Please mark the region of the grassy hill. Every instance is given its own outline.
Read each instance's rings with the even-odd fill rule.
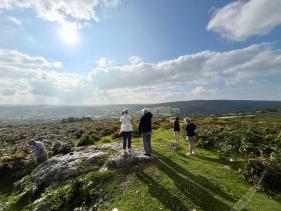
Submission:
[[[154,159],[149,163],[141,163],[129,168],[112,169],[102,172],[93,171],[78,175],[56,186],[34,192],[32,192],[33,185],[28,188],[32,191],[25,195],[20,195],[9,187],[0,185],[0,211],[2,206],[3,210],[45,210],[112,210],[116,207],[119,211],[136,210],[144,211],[149,210],[213,210],[218,211],[231,210],[234,206],[235,210],[267,210],[276,211],[281,210],[280,192],[276,195],[270,195],[261,188],[256,188],[245,180],[241,173],[245,163],[243,156],[236,156],[229,151],[228,156],[234,159],[233,162],[217,153],[214,147],[209,150],[197,148],[197,156],[193,157],[187,156],[187,145],[182,135],[178,149],[173,140],[173,133],[170,123],[166,121],[162,122],[155,121],[153,135],[153,153]],[[222,127],[237,125],[263,127],[269,119],[253,118],[221,119],[202,119],[196,120],[200,128],[209,132],[213,130],[220,131]],[[92,131],[106,124],[101,121],[99,125],[95,122],[63,124],[38,125],[37,133],[44,132],[49,128],[53,128],[56,135],[66,136],[66,131],[82,128]],[[116,139],[109,133],[96,142],[97,145],[110,142],[121,142],[120,138]],[[133,140],[133,147],[142,149],[142,140],[136,136]],[[280,126],[280,120],[270,121],[277,131]],[[208,140],[214,140],[214,135],[209,133]],[[106,128],[111,127],[108,122]],[[14,129],[17,136],[20,134]],[[116,121],[113,125],[118,124]]]
[[[121,109],[128,108],[131,114],[135,116],[139,116],[142,108],[146,107],[150,108],[156,117],[169,117],[177,115],[180,116],[198,116],[221,115],[240,112],[252,112],[252,111],[275,107],[280,108],[281,106],[281,101],[257,101],[235,100],[195,100],[193,101],[184,101],[172,102],[157,104],[135,104],[92,106],[52,106],[48,105],[18,106],[0,106],[0,125],[5,126],[9,124],[22,124],[31,123],[54,122],[59,121],[64,118],[71,117],[77,117],[90,116],[93,118],[106,118],[119,117]]]
[[[128,183],[109,205],[110,209],[117,208],[120,210],[230,210],[237,202],[241,205],[244,201],[249,199],[249,203],[245,206],[244,210],[281,210],[281,203],[269,197],[265,193],[256,192],[253,198],[250,197],[239,202],[253,187],[246,183],[234,170],[239,167],[239,161],[232,163],[219,158],[217,154],[201,149],[198,150],[198,156],[194,157],[186,156],[187,147],[183,139],[181,139],[180,150],[176,153],[173,148],[172,130],[160,129],[153,134],[154,140],[153,144],[156,160],[152,164],[142,167],[136,168],[128,172],[123,181]],[[139,140],[136,140],[135,146],[140,146]]]

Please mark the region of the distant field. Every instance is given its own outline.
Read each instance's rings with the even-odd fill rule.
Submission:
[[[73,117],[79,117],[88,116],[94,119],[119,117],[121,112],[124,108],[128,109],[131,115],[138,117],[141,113],[141,109],[145,107],[149,108],[156,117],[192,116],[190,117],[206,116],[238,115],[236,113],[243,113],[261,111],[272,107],[280,111],[281,105],[281,101],[253,101],[231,100],[196,100],[194,101],[185,101],[156,104],[142,105],[143,104],[117,105],[91,106],[54,106],[42,105],[34,106],[0,106],[0,126],[14,125],[35,123],[54,122],[60,121],[64,118]],[[280,114],[272,112],[272,117]]]

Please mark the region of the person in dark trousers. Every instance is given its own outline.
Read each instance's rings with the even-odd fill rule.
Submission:
[[[185,131],[186,129],[186,141],[188,142],[189,148],[189,153],[186,154],[188,155],[195,155],[196,140],[196,136],[195,129],[196,131],[196,126],[195,124],[191,122],[191,119],[186,117],[184,120],[186,124]]]
[[[128,149],[130,153],[131,151],[131,137],[133,128],[132,125],[131,120],[132,122],[132,117],[128,114],[128,110],[126,109],[125,108],[122,112],[122,116],[120,117],[121,127],[121,132],[123,139],[123,148],[125,153],[127,152],[126,150],[126,145]]]
[[[148,111],[149,110],[145,108],[141,110],[143,115],[140,120],[139,125],[139,134],[141,134],[143,139],[144,149],[146,157],[147,156],[151,156],[152,151],[151,142],[152,120],[151,122],[153,115],[152,113]]]
[[[179,118],[180,117],[176,117],[174,121],[174,132],[175,140],[176,144],[179,144],[180,131]]]

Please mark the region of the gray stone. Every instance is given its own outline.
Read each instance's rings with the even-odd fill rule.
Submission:
[[[80,151],[76,151],[69,153],[65,155],[58,155],[51,158],[49,160],[35,168],[31,174],[31,180],[36,183],[40,184],[49,185],[58,181],[63,181],[68,178],[75,175],[93,170],[97,170],[103,165],[106,152],[99,151],[95,150],[91,150],[89,147],[85,149]]]
[[[37,184],[41,184],[47,186],[51,185],[55,185],[60,182],[62,182],[69,178],[73,176],[79,175],[93,170],[101,172],[107,171],[107,165],[111,167],[126,167],[135,164],[150,160],[149,157],[144,155],[142,151],[136,149],[129,153],[124,153],[122,147],[120,143],[107,143],[109,144],[87,146],[77,147],[74,148],[73,151],[65,155],[59,154],[50,158],[50,159],[36,167],[31,174],[31,181]]]
[[[137,150],[133,150],[129,153],[124,153],[123,151],[119,151],[118,154],[110,156],[108,160],[108,165],[111,167],[116,167],[114,168],[122,167],[126,167],[131,166],[137,163],[149,161],[151,158],[147,156],[144,155],[142,151],[135,149]]]

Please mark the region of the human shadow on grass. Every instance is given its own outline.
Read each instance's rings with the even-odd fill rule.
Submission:
[[[229,206],[223,202],[215,198],[214,195],[215,194],[229,201],[234,202],[237,200],[234,197],[226,193],[219,188],[204,177],[200,176],[196,176],[191,173],[184,168],[174,162],[170,159],[157,152],[154,153],[158,158],[158,162],[156,162],[157,167],[170,177],[178,188],[180,190],[196,204],[204,210],[231,210]]]
[[[184,204],[176,196],[171,193],[165,188],[161,185],[155,180],[147,174],[141,171],[139,172],[137,172],[136,175],[140,180],[141,181],[147,185],[149,189],[149,193],[155,198],[159,200],[167,209],[172,210],[178,210],[182,211],[186,210],[190,210],[190,208],[189,208]]]
[[[201,155],[196,155],[196,157],[200,158],[200,159],[215,163],[223,165],[227,165],[231,168],[235,170],[237,170],[242,167],[243,167],[243,161],[231,161],[231,162],[228,160],[224,158],[219,158],[209,157]]]

